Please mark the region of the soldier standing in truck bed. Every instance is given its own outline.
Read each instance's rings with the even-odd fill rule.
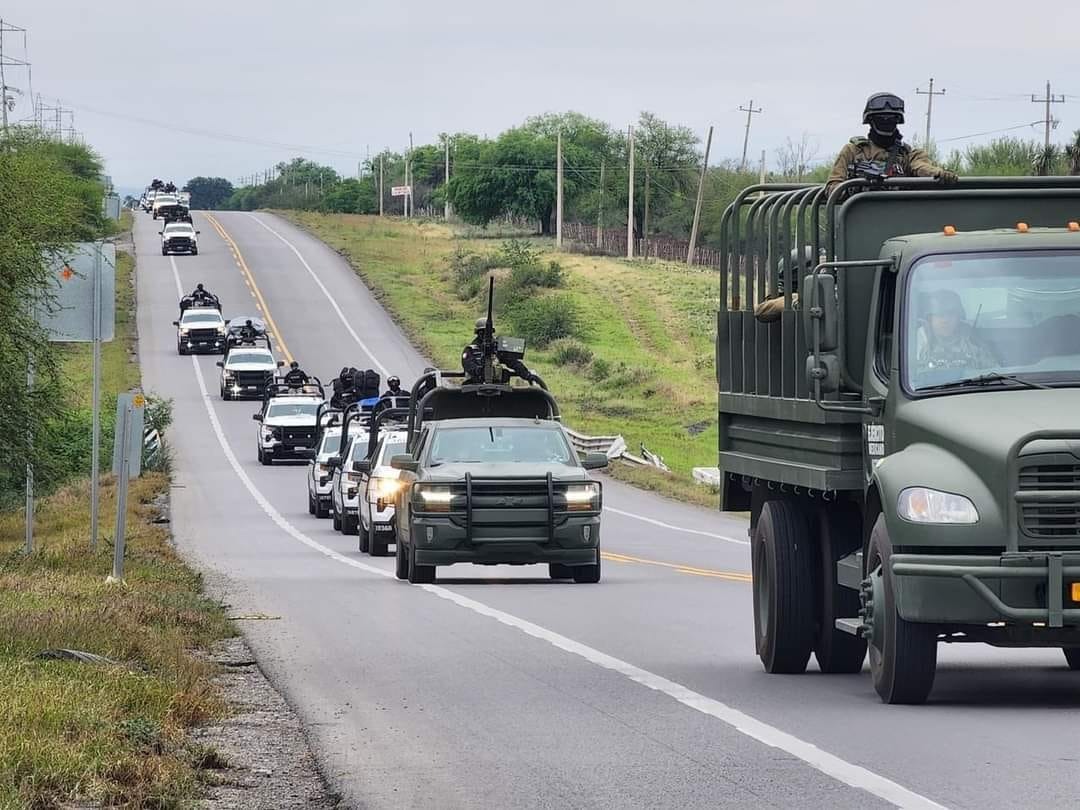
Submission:
[[[879,92],[870,96],[864,108],[863,123],[869,125],[868,135],[852,138],[841,150],[826,181],[829,194],[842,181],[860,176],[901,177],[931,177],[946,183],[956,182],[957,174],[933,163],[924,149],[915,148],[903,142],[898,126],[904,122],[904,101],[893,93]]]

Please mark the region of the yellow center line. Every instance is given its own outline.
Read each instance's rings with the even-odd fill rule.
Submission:
[[[749,573],[708,569],[679,564],[641,558],[614,552],[604,551],[601,556],[605,559],[616,562],[635,563],[651,565],[672,569],[682,573],[748,583],[752,581],[752,577]]]
[[[259,310],[265,317],[269,328],[275,339],[286,362],[290,363],[294,360],[283,338],[280,330],[273,319],[268,306],[239,248],[235,242],[213,215],[207,213],[205,215],[211,224],[226,242],[236,257],[238,266],[245,278],[245,282],[252,291],[258,303],[257,306]]]

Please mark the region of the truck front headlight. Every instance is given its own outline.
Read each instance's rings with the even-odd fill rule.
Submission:
[[[979,516],[976,508],[970,499],[964,496],[940,491],[924,487],[911,487],[903,489],[898,498],[897,510],[900,517],[905,520],[917,523],[970,525],[978,522]]]
[[[389,501],[393,499],[402,486],[402,482],[398,479],[378,476],[370,479],[367,492],[369,503],[375,503],[382,501]]]
[[[597,511],[599,507],[599,499],[600,487],[594,482],[568,486],[564,493],[567,511]]]

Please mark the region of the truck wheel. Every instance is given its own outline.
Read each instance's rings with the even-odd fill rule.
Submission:
[[[397,579],[405,581],[408,577],[408,572],[409,566],[407,554],[404,544],[399,540],[395,540],[395,574]]]
[[[333,529],[340,532],[342,528],[341,518],[335,509],[333,510],[332,521]]]
[[[1063,652],[1066,659],[1067,665],[1070,670],[1076,671],[1080,670],[1080,648],[1075,647],[1073,648],[1063,648]]]
[[[371,556],[376,557],[388,556],[388,543],[381,536],[377,534],[373,522],[368,529],[368,550]]]
[[[906,621],[897,612],[892,577],[888,572],[891,547],[883,515],[879,515],[871,532],[866,565],[870,595],[867,616],[870,626],[869,658],[875,688],[883,702],[890,704],[923,704],[932,689],[936,668],[937,635],[932,625]]]
[[[370,548],[371,530],[363,527],[358,518],[358,550],[363,553],[368,553]]]
[[[232,398],[232,392],[222,387],[221,392],[221,399],[224,401],[230,401]]]
[[[168,251],[167,249],[163,247],[161,251],[162,255],[164,256],[168,256]]]
[[[836,629],[835,620],[839,618],[853,618],[859,615],[860,604],[859,591],[841,586],[837,581],[836,562],[861,547],[862,542],[861,517],[853,507],[838,504],[819,510],[818,532],[819,544],[819,575],[816,580],[819,623],[814,652],[822,673],[857,673],[861,671],[866,654],[867,640]]]
[[[190,252],[192,256],[197,255],[198,255],[198,248],[196,247],[192,247]]]
[[[346,513],[342,519],[342,523],[343,527],[342,532],[346,535],[354,535],[358,534],[358,527],[359,517],[352,517]]]
[[[324,505],[321,499],[316,498],[315,515],[318,519],[325,519],[329,516],[330,510],[328,505]]]
[[[413,584],[426,584],[435,582],[435,566],[431,565],[418,565],[415,561],[415,546],[410,546],[408,550],[408,581]]]
[[[309,490],[308,495],[308,510],[309,514],[314,515],[316,511],[315,500]]]
[[[573,573],[570,566],[564,564],[554,563],[550,563],[548,567],[549,571],[549,577],[554,580],[567,579],[573,578]]]
[[[751,540],[755,634],[758,655],[768,673],[801,673],[805,671],[815,636],[812,552],[806,517],[796,503],[782,500],[770,500],[764,503]]]
[[[601,578],[601,558],[599,549],[597,549],[597,560],[595,564],[582,566],[571,566],[571,573],[575,583],[594,584],[600,582]]]
[[[271,453],[265,451],[260,448],[259,453],[259,459],[260,463],[266,466],[271,466],[273,461],[273,457]]]

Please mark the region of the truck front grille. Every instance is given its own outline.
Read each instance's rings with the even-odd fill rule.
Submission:
[[[1045,458],[1023,459],[1019,474],[1017,497],[1020,527],[1021,531],[1030,538],[1063,540],[1074,539],[1080,540],[1080,464],[1066,456],[1055,454]]]

